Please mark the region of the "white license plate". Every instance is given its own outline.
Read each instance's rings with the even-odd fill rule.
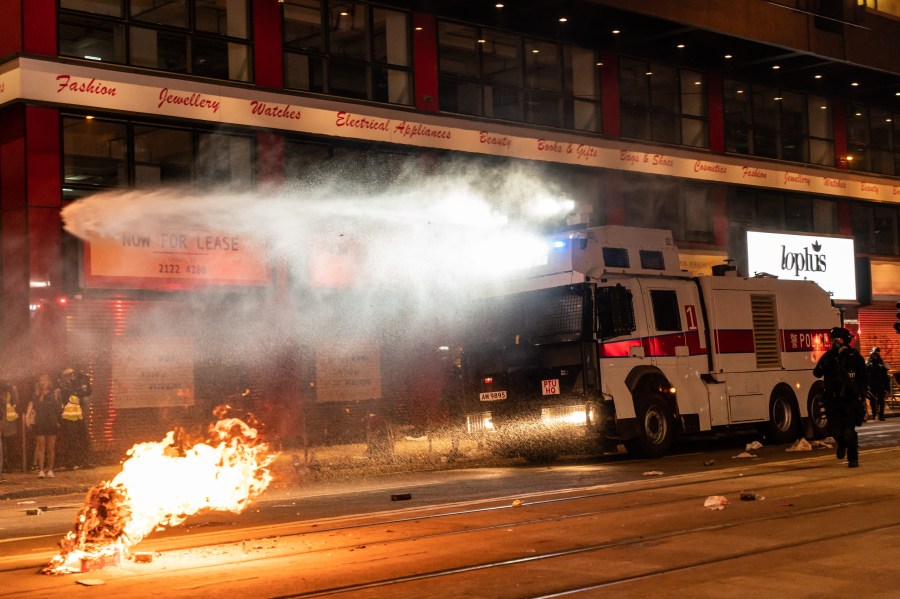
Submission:
[[[549,379],[547,380],[542,380],[542,395],[560,395],[559,383],[559,379]]]
[[[480,393],[480,401],[494,401],[503,400],[507,399],[507,391],[502,391],[484,392]]]

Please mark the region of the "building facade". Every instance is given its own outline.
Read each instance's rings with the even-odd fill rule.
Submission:
[[[853,297],[835,297],[860,335],[862,351],[878,344],[888,361],[900,362],[900,347],[891,327],[900,290],[900,84],[900,21],[894,3],[877,0],[722,0],[638,3],[612,0],[547,2],[280,0],[0,0],[0,233],[0,366],[24,387],[36,374],[70,365],[92,372],[95,384],[90,430],[95,449],[118,449],[222,401],[253,403],[287,443],[330,442],[369,432],[386,413],[406,424],[434,421],[442,355],[428,353],[440,335],[398,340],[392,332],[410,318],[402,308],[389,310],[383,327],[345,328],[340,338],[297,335],[296,342],[273,344],[270,331],[296,327],[312,332],[323,317],[307,307],[313,295],[352,313],[372,298],[360,298],[347,248],[312,241],[303,269],[251,251],[214,225],[187,238],[150,239],[137,229],[127,237],[86,242],[64,230],[64,209],[99,192],[121,192],[125,211],[129,193],[174,186],[224,187],[237,193],[273,189],[351,170],[375,184],[413,162],[427,178],[462,162],[491,170],[531,168],[577,203],[570,225],[619,224],[672,229],[686,270],[702,275],[730,257],[741,274],[751,274],[747,231],[852,239]],[[193,262],[168,264],[158,259],[164,242],[186,244],[217,261],[217,271]],[[420,368],[408,368],[410,355],[425,356]]]

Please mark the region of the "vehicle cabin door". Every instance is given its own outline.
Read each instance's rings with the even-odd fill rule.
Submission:
[[[646,314],[648,333],[644,340],[645,352],[651,363],[664,373],[674,389],[678,410],[686,431],[708,430],[718,417],[713,415],[709,392],[700,375],[709,371],[706,341],[706,324],[703,319],[697,286],[692,281],[659,279],[640,281],[643,304]],[[722,417],[727,421],[727,412]]]
[[[598,359],[603,393],[614,398],[617,418],[635,418],[634,405],[626,381],[628,376],[634,369],[651,364],[645,352],[642,340],[647,334],[647,324],[644,310],[641,306],[641,289],[636,279],[618,279],[598,284],[596,292],[596,307],[598,326]]]

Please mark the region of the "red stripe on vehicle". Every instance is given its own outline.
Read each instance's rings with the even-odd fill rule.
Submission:
[[[755,347],[752,330],[748,329],[734,330],[730,330],[720,329],[715,332],[716,353],[754,353]]]
[[[699,334],[696,330],[671,334],[614,342],[600,344],[599,349],[600,357],[609,358],[630,357],[630,351],[632,347],[643,347],[645,356],[661,357],[670,356],[675,356],[675,348],[679,346],[688,346],[690,355],[701,355],[706,353],[706,349],[701,344]]]
[[[630,347],[641,347],[641,340],[638,338],[621,341],[606,343],[601,343],[599,346],[599,353],[600,357],[610,358],[623,357],[630,357]]]

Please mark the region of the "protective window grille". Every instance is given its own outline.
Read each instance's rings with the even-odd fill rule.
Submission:
[[[614,268],[629,268],[630,265],[628,253],[626,248],[603,247],[603,259],[606,266]]]
[[[781,356],[775,297],[770,295],[751,295],[751,303],[754,343],[757,368],[776,368],[781,366]]]
[[[557,298],[547,305],[539,327],[539,336],[548,336],[578,333],[581,329],[583,314],[583,300],[580,294],[568,293]]]
[[[640,256],[641,266],[643,269],[654,270],[664,270],[665,268],[664,258],[662,252],[660,251],[640,250]]]

